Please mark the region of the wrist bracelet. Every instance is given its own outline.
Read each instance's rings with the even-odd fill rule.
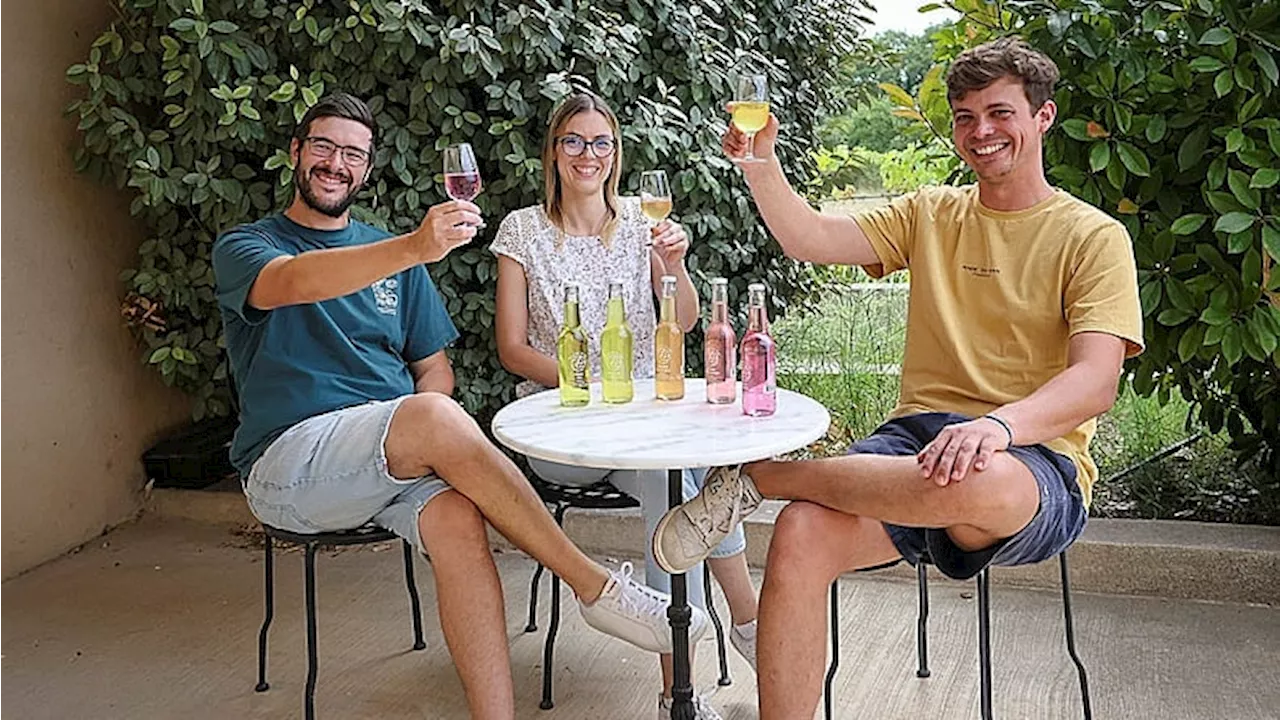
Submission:
[[[996,415],[988,413],[982,417],[994,421],[1004,429],[1008,436],[1008,441],[1010,446],[1014,446],[1014,434],[1009,424],[1003,419]]]

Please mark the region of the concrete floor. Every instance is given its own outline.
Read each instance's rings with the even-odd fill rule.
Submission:
[[[305,675],[300,552],[277,557],[277,602],[267,694],[254,693],[256,631],[261,619],[261,553],[249,539],[214,526],[151,518],[109,534],[75,553],[3,584],[3,714],[9,718],[301,718],[301,693]],[[1079,594],[1075,596],[1079,647],[1092,674],[1095,718],[1254,720],[1280,717],[1280,609],[1157,599]],[[398,547],[388,545],[326,554],[318,560],[321,660],[317,705],[322,718],[466,718],[464,699],[438,630],[429,565],[420,562],[418,579],[424,602],[428,650],[409,653],[411,634]],[[975,607],[969,586],[936,582],[932,593],[931,679],[914,678],[915,584],[895,579],[862,576],[842,580],[842,670],[837,680],[838,718],[977,718]],[[517,553],[501,553],[498,559],[507,591],[512,660],[520,718],[654,718],[658,668],[649,656],[586,628],[568,601],[556,656],[557,706],[553,711],[538,711],[542,633],[523,634],[531,561]],[[1063,648],[1058,593],[997,587],[993,591],[996,717],[1024,719],[1079,718],[1076,677]],[[729,720],[755,718],[755,681],[746,665],[730,651],[734,683],[710,699]],[[703,692],[715,686],[714,644],[702,643],[695,678]]]

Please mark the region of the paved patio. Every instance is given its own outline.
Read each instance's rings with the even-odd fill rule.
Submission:
[[[13,718],[301,718],[301,692],[305,674],[300,553],[277,557],[277,616],[273,627],[269,693],[253,693],[256,631],[261,619],[261,551],[247,538],[222,527],[155,517],[124,527],[72,554],[3,584],[3,715]],[[1280,719],[1280,608],[1077,593],[1078,641],[1092,678],[1095,716],[1101,720],[1169,718],[1232,720]],[[427,651],[410,653],[410,628],[398,548],[387,546],[328,553],[318,560],[321,660],[317,705],[322,718],[466,718],[464,701],[438,629],[429,564],[420,563],[418,578],[426,613]],[[842,671],[838,680],[838,718],[977,718],[975,603],[967,585],[934,582],[931,627],[932,679],[914,678],[915,586],[899,578],[861,576],[842,580]],[[497,557],[508,596],[508,623],[520,718],[653,718],[658,674],[649,656],[586,628],[568,602],[556,655],[557,705],[553,711],[538,711],[542,633],[522,633],[532,561],[509,551]],[[993,591],[996,717],[1051,719],[1080,717],[1074,672],[1063,649],[1058,593],[996,586]],[[746,665],[731,651],[732,686],[720,689],[711,700],[730,720],[755,718],[755,681]],[[695,679],[703,692],[715,687],[714,645],[701,643]]]

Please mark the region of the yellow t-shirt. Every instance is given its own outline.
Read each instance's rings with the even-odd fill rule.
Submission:
[[[1128,357],[1143,351],[1142,317],[1131,241],[1123,224],[1061,190],[1029,209],[1013,212],[995,211],[982,206],[976,186],[926,188],[854,217],[872,244],[881,264],[865,268],[876,278],[906,267],[911,275],[905,355],[902,368],[899,404],[890,417],[926,412],[956,412],[976,417],[1028,396],[1067,367],[1069,337],[1084,331],[1104,332],[1126,340]],[[1086,504],[1090,502],[1098,471],[1087,450],[1097,424],[1093,418],[1045,446],[1074,460]]]

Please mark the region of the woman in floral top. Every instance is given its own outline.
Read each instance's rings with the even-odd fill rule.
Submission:
[[[570,96],[554,111],[542,153],[545,187],[545,203],[512,212],[503,220],[490,250],[498,256],[497,335],[500,360],[506,369],[526,379],[516,388],[519,396],[557,386],[556,341],[563,319],[563,287],[570,282],[580,285],[581,323],[592,339],[592,376],[600,377],[598,342],[604,324],[608,282],[622,282],[628,323],[634,333],[635,377],[653,377],[654,298],[664,274],[677,277],[678,322],[688,331],[699,318],[699,302],[684,261],[690,243],[683,227],[668,220],[652,228],[641,213],[639,198],[617,196],[622,160],[619,126],[614,112],[596,95],[584,93]],[[738,527],[709,559],[712,571],[726,593],[734,625],[730,639],[754,667],[756,596],[747,571],[744,536]],[[605,480],[640,500],[649,536],[668,506],[665,471],[600,470],[549,463],[529,458],[531,469],[544,480],[558,484],[588,485]],[[669,592],[669,577],[655,565],[646,541],[646,581],[651,587]],[[671,657],[662,657],[663,691],[659,705],[659,717],[668,718],[671,692]],[[687,572],[690,602],[705,608],[701,569]],[[684,494],[690,498],[700,487],[705,470],[685,470]],[[708,705],[695,696],[699,719],[721,717]],[[705,629],[705,616],[698,612],[690,635]]]

